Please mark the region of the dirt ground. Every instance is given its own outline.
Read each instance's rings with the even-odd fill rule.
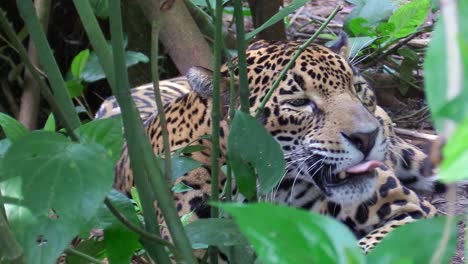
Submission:
[[[380,74],[381,70],[377,64],[371,69],[361,69],[372,72],[371,77],[371,83],[376,91],[379,104],[383,106],[389,113],[397,127],[405,128],[424,133],[431,134],[435,134],[430,121],[430,115],[422,91],[414,91],[405,97],[401,96],[398,92],[399,81],[394,78],[389,78],[387,74]],[[339,1],[333,0],[315,0],[307,4],[290,17],[291,25],[287,30],[289,39],[307,39],[316,29],[319,23],[313,23],[303,28],[304,24],[313,20],[321,21],[329,15],[336,6]],[[454,187],[456,190],[456,199],[454,207],[457,216],[465,216],[468,206],[468,185],[460,184]],[[446,215],[450,208],[449,203],[446,197],[446,193],[438,194],[420,194],[436,206],[440,215]],[[456,252],[452,260],[452,264],[460,264],[465,263],[464,258],[464,245],[465,223],[463,222],[458,225],[458,242]],[[351,12],[352,6],[347,4],[343,10],[332,20],[327,30],[339,31],[343,23],[343,19]],[[430,33],[419,36],[415,43],[418,45],[426,45],[430,39]],[[415,78],[419,80],[419,86],[423,86],[422,80],[423,72],[417,72]],[[431,14],[424,25],[431,25],[436,15]],[[357,66],[362,68],[362,64]]]

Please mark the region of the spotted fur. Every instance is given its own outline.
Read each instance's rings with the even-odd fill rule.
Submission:
[[[367,252],[395,227],[422,218],[432,217],[435,213],[435,208],[409,188],[399,180],[416,179],[409,183],[417,187],[432,188],[432,179],[423,174],[419,168],[428,160],[420,150],[397,137],[393,131],[391,121],[383,109],[376,105],[374,94],[365,81],[344,58],[325,47],[312,44],[296,60],[267,104],[259,119],[282,147],[287,165],[285,176],[276,188],[265,199],[332,216],[345,224],[360,238],[359,245]],[[205,150],[193,153],[191,157],[205,165],[177,179],[175,184],[182,182],[194,189],[184,193],[174,193],[174,201],[180,215],[195,212],[191,220],[209,217],[209,207],[207,203],[211,193],[210,153],[211,143],[202,136],[211,133],[211,95],[206,89],[212,81],[210,73],[199,68],[192,68],[188,76],[192,89],[185,86],[186,91],[180,98],[167,100],[164,109],[167,118],[171,149],[175,150],[191,142],[205,146]],[[276,43],[258,41],[248,46],[247,55],[250,111],[254,112],[283,68],[288,63],[300,44],[296,42]],[[121,159],[116,167],[115,188],[127,193],[134,184],[126,148],[124,148]],[[157,155],[162,152],[161,130],[155,107],[151,106],[146,112],[153,112],[151,116],[146,118],[146,131]],[[384,162],[384,166],[359,174],[347,173],[347,169],[366,160],[379,160]],[[225,115],[221,122],[221,163],[226,162],[226,140],[229,133],[228,119]],[[229,78],[227,66],[222,66],[221,73],[224,78]],[[219,189],[223,188],[225,178],[222,174]],[[162,234],[169,239],[167,230],[163,229]],[[224,85],[224,92],[228,91],[228,87]],[[100,117],[105,117],[107,113],[101,113]],[[161,87],[170,89],[170,85]]]

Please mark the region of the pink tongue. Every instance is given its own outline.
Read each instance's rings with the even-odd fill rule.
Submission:
[[[369,160],[371,161],[366,161],[362,163],[360,163],[354,166],[347,169],[346,172],[349,173],[354,174],[363,173],[371,170],[383,165],[383,163],[379,161],[375,160]]]

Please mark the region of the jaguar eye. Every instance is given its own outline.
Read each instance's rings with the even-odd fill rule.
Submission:
[[[287,101],[287,103],[295,107],[298,107],[305,106],[311,103],[312,102],[308,99],[305,98],[301,99],[295,99]]]

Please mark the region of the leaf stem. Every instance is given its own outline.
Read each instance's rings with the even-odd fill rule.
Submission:
[[[89,262],[96,264],[104,264],[104,262],[84,253],[75,249],[69,247],[64,251],[68,254],[77,256]]]
[[[275,80],[268,92],[256,110],[255,117],[257,118],[259,114],[263,111],[265,106],[269,99],[272,95],[275,90],[279,85],[281,81],[288,71],[292,66],[295,61],[300,55],[323,30],[330,22],[343,7],[343,6],[339,4],[335,8],[329,16],[311,37],[307,41],[302,44],[285,67],[283,69]]]
[[[135,225],[118,210],[112,203],[107,196],[104,201],[104,203],[113,215],[124,225],[129,229],[139,235],[144,239],[163,245],[169,248],[171,252],[175,254],[176,256],[176,250],[173,244],[168,241],[165,240],[158,236],[148,232],[145,230]]]

